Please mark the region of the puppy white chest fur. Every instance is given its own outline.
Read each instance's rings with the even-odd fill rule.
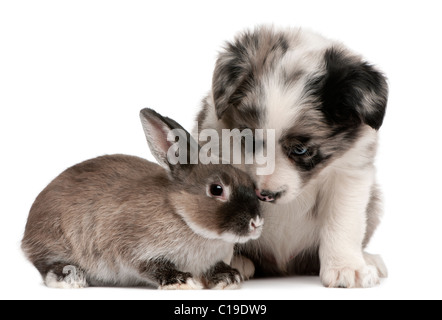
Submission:
[[[316,247],[319,243],[319,230],[318,219],[315,215],[315,204],[316,198],[314,191],[315,188],[312,185],[310,192],[306,192],[301,195],[294,201],[287,204],[275,205],[264,203],[263,214],[267,222],[262,236],[259,240],[259,245],[263,248],[267,248],[263,252],[272,253],[277,264],[280,269],[285,270],[288,262],[293,258],[306,249]]]

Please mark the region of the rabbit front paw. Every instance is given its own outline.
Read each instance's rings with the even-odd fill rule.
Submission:
[[[230,290],[239,289],[243,280],[243,279],[239,271],[224,263],[224,262],[220,262],[213,267],[205,274],[205,278],[207,282],[207,287],[211,289],[220,290]]]
[[[164,280],[162,282],[158,289],[161,290],[200,290],[204,288],[201,282],[193,277],[190,273],[177,272],[174,276]]]

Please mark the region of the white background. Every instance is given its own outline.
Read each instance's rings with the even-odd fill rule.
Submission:
[[[281,1],[277,0],[259,1],[90,1],[36,1],[2,0],[0,4],[0,189],[0,276],[0,298],[111,299],[363,299],[442,298],[442,262],[441,153],[442,30],[440,1]],[[318,278],[295,277],[286,279],[255,280],[245,284],[242,290],[225,292],[161,292],[143,289],[97,288],[73,291],[61,291],[44,287],[37,271],[24,258],[19,248],[28,212],[36,196],[48,183],[66,168],[79,162],[102,154],[125,153],[151,158],[137,115],[141,108],[151,107],[178,120],[189,129],[203,97],[209,91],[216,55],[225,40],[232,39],[235,33],[262,23],[272,23],[278,26],[303,26],[343,42],[381,68],[389,78],[390,96],[387,118],[381,130],[381,142],[378,160],[378,176],[385,192],[385,218],[368,251],[382,254],[389,268],[390,277],[377,288],[349,290],[323,288]]]

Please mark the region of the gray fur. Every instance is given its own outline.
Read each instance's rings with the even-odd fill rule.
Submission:
[[[380,259],[366,259],[367,266],[363,265],[362,248],[366,247],[380,222],[381,208],[380,192],[374,180],[374,159],[376,155],[378,130],[382,124],[387,105],[388,87],[385,78],[381,72],[340,43],[301,29],[278,29],[271,27],[262,26],[242,33],[224,47],[218,58],[213,77],[212,91],[204,101],[199,118],[199,130],[208,128],[220,130],[226,128],[277,129],[276,171],[268,177],[256,177],[258,187],[261,191],[280,192],[282,187],[284,192],[275,205],[264,205],[263,215],[268,223],[261,239],[237,247],[237,253],[253,260],[258,275],[292,274],[320,274],[326,286],[371,286],[377,283],[376,275],[372,271],[373,264],[381,276],[387,274]],[[364,216],[359,221],[366,222],[365,234],[352,235],[358,245],[361,251],[339,253],[348,260],[341,262],[352,275],[345,278],[354,280],[343,284],[334,273],[338,268],[333,267],[334,251],[339,252],[339,247],[334,249],[324,242],[339,242],[339,235],[325,239],[322,235],[324,229],[334,230],[330,213],[339,219],[340,211],[329,213],[331,204],[337,207],[342,203],[342,212],[354,205],[354,216]],[[336,194],[350,192],[354,189],[352,183],[364,190],[354,198],[334,200]],[[298,146],[304,146],[309,150],[303,157],[292,155],[292,150]],[[327,247],[328,251],[322,254],[329,259],[320,261],[320,247]],[[247,165],[244,169],[253,176],[257,167]],[[366,274],[366,280],[354,279],[357,272]],[[243,265],[237,258],[235,264]]]
[[[208,271],[221,262],[230,262],[235,241],[225,240],[225,233],[246,240],[249,236],[250,220],[260,216],[259,208],[253,181],[244,173],[228,165],[221,166],[183,165],[168,169],[170,165],[165,154],[170,144],[167,140],[168,130],[182,127],[170,119],[162,117],[151,110],[144,110],[142,114],[143,124],[152,152],[168,171],[158,165],[137,157],[122,155],[104,156],[81,163],[66,170],[43,190],[31,208],[22,244],[23,249],[29,259],[38,269],[48,285],[59,287],[67,287],[60,267],[69,265],[85,273],[89,285],[109,285],[114,286],[151,285],[164,287],[189,288],[189,278],[201,280]],[[225,188],[230,188],[231,197],[226,202],[222,202],[207,194],[207,184],[222,183]],[[243,211],[231,210],[232,207],[241,207]],[[193,279],[190,286],[195,287]]]

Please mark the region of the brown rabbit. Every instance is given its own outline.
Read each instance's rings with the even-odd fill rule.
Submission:
[[[142,124],[151,150],[161,166],[140,158],[124,155],[104,156],[81,163],[67,170],[58,177],[40,194],[31,208],[22,245],[24,252],[41,274],[47,286],[61,288],[80,288],[89,286],[143,286],[152,285],[161,289],[233,288],[240,284],[241,277],[238,271],[230,267],[235,243],[242,243],[259,237],[263,226],[258,199],[256,195],[254,183],[248,175],[229,165],[171,164],[166,153],[175,142],[168,141],[168,134],[178,132],[179,139],[187,139],[187,155],[200,149],[189,133],[176,122],[149,109],[143,109],[141,113]]]

